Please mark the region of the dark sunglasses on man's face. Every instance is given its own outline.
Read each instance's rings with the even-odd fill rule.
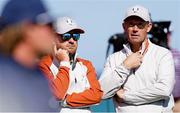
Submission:
[[[80,38],[80,34],[76,33],[71,34],[69,33],[64,33],[66,34],[61,34],[61,37],[63,41],[67,41],[71,39],[72,37],[74,41],[78,41]]]
[[[139,22],[135,23],[131,22],[128,22],[126,23],[128,27],[134,27],[135,25],[140,29],[144,29],[145,27],[149,22]]]

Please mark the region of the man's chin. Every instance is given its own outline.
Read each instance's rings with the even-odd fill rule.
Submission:
[[[132,39],[130,42],[134,44],[139,43],[140,43],[143,42],[138,39]]]
[[[74,54],[77,52],[73,50],[68,50],[69,54],[73,55]]]

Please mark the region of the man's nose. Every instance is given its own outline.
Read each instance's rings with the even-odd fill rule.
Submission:
[[[139,29],[137,25],[134,25],[133,27],[133,31],[137,31]]]
[[[75,41],[72,37],[67,41],[72,44],[76,42]]]

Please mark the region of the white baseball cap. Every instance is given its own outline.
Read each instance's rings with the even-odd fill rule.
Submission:
[[[138,5],[134,5],[136,6],[133,6],[129,8],[128,9],[125,14],[125,16],[124,20],[131,16],[137,16],[141,18],[145,21],[147,21],[151,22],[150,14],[148,10],[148,9],[145,8],[145,7]]]
[[[77,31],[79,33],[84,33],[84,30],[78,26],[76,22],[72,19],[69,17],[60,17],[62,18],[58,18],[55,22],[53,26],[54,26],[56,33],[61,34],[63,34],[73,30]]]

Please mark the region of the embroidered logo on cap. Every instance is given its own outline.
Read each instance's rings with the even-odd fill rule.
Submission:
[[[139,10],[139,8],[134,8],[132,9],[134,13],[137,13]]]
[[[73,25],[73,21],[70,19],[68,19],[66,20],[67,24],[72,25]]]

